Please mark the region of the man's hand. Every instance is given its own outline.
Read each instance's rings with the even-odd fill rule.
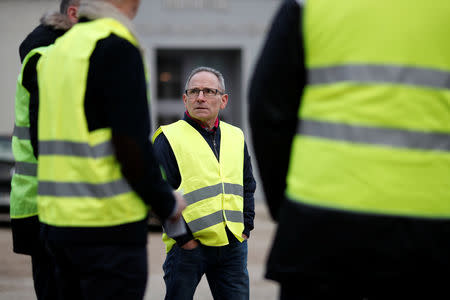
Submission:
[[[199,246],[199,243],[195,240],[191,240],[189,241],[182,246],[180,247],[186,250],[191,250]]]
[[[245,240],[248,240],[248,236],[244,234],[242,234],[242,238]]]
[[[176,202],[176,211],[169,219],[169,221],[173,222],[177,222],[180,219],[182,211],[186,208],[187,205],[185,200],[184,198],[179,192],[173,191],[173,194],[175,198]]]

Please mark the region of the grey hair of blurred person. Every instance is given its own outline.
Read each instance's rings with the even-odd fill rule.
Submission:
[[[219,84],[219,88],[223,94],[224,91],[225,93],[225,83],[223,75],[217,70],[209,67],[201,66],[200,66],[191,71],[191,72],[187,79],[185,86],[185,90],[186,90],[190,87],[189,86],[190,81],[195,74],[202,72],[208,72],[213,74],[218,78]]]
[[[91,4],[96,5],[109,4],[116,7],[116,8],[130,20],[134,19],[137,13],[141,0],[81,0],[81,5],[83,6]],[[133,35],[137,36],[136,35],[133,29]],[[101,8],[97,5],[97,9]]]
[[[63,14],[67,14],[67,9],[68,11],[69,6],[79,6],[81,0],[61,0],[60,7],[60,13]]]

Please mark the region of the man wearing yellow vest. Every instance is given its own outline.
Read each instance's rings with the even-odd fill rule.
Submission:
[[[84,0],[79,7],[79,23],[57,41],[38,62],[39,96],[39,123],[38,205],[42,234],[56,263],[60,299],[143,299],[147,280],[147,214],[150,206],[162,220],[178,220],[185,205],[184,199],[172,190],[162,177],[149,140],[150,127],[145,66],[141,48],[131,22],[138,10],[140,0]]]
[[[10,211],[13,242],[13,251],[20,254],[30,255],[32,268],[33,281],[37,299],[56,299],[56,289],[53,264],[49,255],[39,237],[39,225],[37,203],[37,156],[38,151],[37,132],[38,95],[36,66],[37,62],[48,46],[54,43],[57,38],[61,36],[77,22],[77,11],[79,4],[79,0],[61,0],[59,11],[45,14],[41,19],[39,24],[25,39],[18,48],[22,65],[22,69],[18,79],[15,104],[15,124],[12,142],[12,147],[15,160],[15,172],[11,184]]]
[[[273,218],[278,221],[278,229],[268,261],[266,276],[281,283],[281,299],[435,299],[448,296],[447,288],[450,269],[450,44],[447,36],[450,29],[450,2],[446,0],[425,1],[291,0],[283,3],[276,16],[254,73],[250,90],[250,119],[256,155],[267,201]]]
[[[196,288],[203,275],[207,278],[214,299],[249,299],[249,281],[247,269],[247,240],[253,227],[254,211],[254,200],[253,196],[256,186],[252,173],[251,163],[242,130],[218,119],[219,111],[225,108],[228,102],[223,75],[217,70],[207,67],[198,67],[191,72],[186,82],[183,98],[186,110],[183,120],[159,128],[153,136],[155,151],[171,185],[183,194],[188,205],[183,214],[183,220],[187,233],[180,235],[173,233],[174,239],[170,238],[170,231],[166,229],[163,239],[166,245],[167,256],[163,266],[166,289],[166,299],[192,299]]]

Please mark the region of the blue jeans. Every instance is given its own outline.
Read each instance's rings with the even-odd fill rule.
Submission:
[[[247,241],[232,243],[228,245],[219,247],[212,247],[201,245],[194,249],[190,250],[183,249],[176,245],[169,252],[163,265],[165,285],[166,283],[166,295],[165,299],[172,300],[193,299],[194,292],[204,273],[205,274],[214,299],[249,300],[249,280],[247,268]]]

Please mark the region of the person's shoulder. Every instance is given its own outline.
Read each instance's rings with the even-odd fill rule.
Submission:
[[[160,126],[155,132],[152,137],[152,141],[155,143],[166,142],[168,142],[167,137],[168,136],[172,136],[176,133],[184,130],[185,129],[190,126],[185,120],[178,120],[178,121],[165,125]]]
[[[170,146],[169,142],[163,131],[161,127],[159,127],[155,132],[152,137],[152,143],[156,153],[162,154],[163,153],[167,153]]]
[[[141,54],[138,48],[126,39],[119,36],[113,33],[110,34],[110,35],[98,41],[97,41],[94,52],[90,60],[97,61],[114,61],[116,62],[123,61],[132,62],[130,61],[141,62]]]
[[[226,122],[222,121],[220,121],[219,126],[219,128],[231,131],[239,135],[245,136],[244,135],[242,129],[234,125],[232,125]]]
[[[162,139],[165,139],[164,131],[167,130],[169,130],[177,126],[183,125],[179,122],[183,120],[178,120],[178,121],[165,125],[161,125],[155,132],[152,137],[152,141],[154,142],[157,140],[161,140],[158,138],[162,137]]]
[[[39,47],[46,46],[54,43],[57,38],[63,35],[66,31],[70,29],[72,25],[69,20],[67,16],[57,12],[52,13],[48,13],[42,16],[40,20],[40,24],[32,30],[22,42],[19,47],[19,51],[21,62],[29,52],[34,49]]]
[[[19,53],[21,61],[23,61],[30,51],[36,48],[53,44],[56,39],[59,35],[54,31],[47,27],[41,24],[41,25],[37,26],[33,31],[28,34],[26,38],[22,41],[19,47]]]
[[[158,142],[158,143],[163,139],[164,135],[162,126],[160,126],[155,132],[152,137],[152,142],[154,143]]]
[[[109,49],[124,50],[138,52],[139,50],[135,45],[125,38],[119,36],[112,32],[109,36],[99,42],[101,44],[105,47]]]

